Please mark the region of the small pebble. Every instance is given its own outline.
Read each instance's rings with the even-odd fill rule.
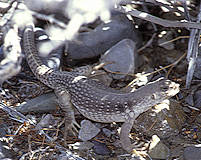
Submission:
[[[112,133],[109,129],[105,128],[102,129],[102,130],[104,134],[108,137],[111,137]]]
[[[149,156],[150,154],[151,158],[155,159],[159,159],[163,160],[164,158],[164,160],[168,159],[168,157],[170,153],[169,153],[170,151],[168,147],[160,141],[160,139],[157,135],[153,135],[152,137],[152,141],[150,145],[149,152]]]
[[[54,117],[50,114],[47,114],[46,116],[42,118],[38,124],[37,123],[36,129],[40,130],[41,129],[46,127],[47,128],[51,128],[52,125],[55,125],[55,121]]]
[[[83,120],[82,122],[81,120],[81,128],[79,132],[78,138],[82,140],[83,141],[87,141],[91,139],[97,135],[100,131],[100,129],[95,126],[91,121],[87,120]]]
[[[111,152],[108,148],[104,143],[96,142],[98,141],[96,141],[91,142],[95,145],[94,146],[93,148],[95,153],[101,155],[107,155],[111,154]]]

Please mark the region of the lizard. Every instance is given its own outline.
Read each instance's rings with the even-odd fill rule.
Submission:
[[[78,72],[70,72],[64,71],[54,70],[44,65],[38,55],[39,54],[35,43],[34,36],[33,25],[26,25],[23,36],[23,46],[26,59],[32,71],[37,78],[46,85],[54,90],[59,102],[60,102],[60,106],[65,112],[65,116],[66,120],[65,125],[65,131],[72,129],[75,125],[79,126],[74,117],[73,107],[76,107],[79,112],[85,117],[91,120],[98,122],[104,123],[119,122],[123,122],[121,129],[120,135],[120,139],[122,146],[126,151],[131,152],[133,148],[129,136],[131,130],[135,120],[140,114],[146,111],[155,105],[175,95],[179,92],[179,84],[176,83],[164,78],[161,78],[153,82],[149,83],[143,87],[141,87],[133,92],[129,92],[125,93],[106,86],[100,82],[92,79],[83,75]]]

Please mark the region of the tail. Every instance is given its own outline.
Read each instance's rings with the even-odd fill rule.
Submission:
[[[26,26],[23,37],[23,46],[26,58],[29,65],[32,71],[37,78],[46,85],[52,88],[52,84],[48,77],[50,77],[51,74],[54,74],[54,70],[53,70],[42,63],[42,62],[38,54],[38,53],[35,42],[33,27],[32,25],[27,25],[29,26]]]

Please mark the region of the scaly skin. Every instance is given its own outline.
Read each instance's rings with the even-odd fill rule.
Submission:
[[[166,99],[171,97],[175,95],[179,92],[179,85],[169,80],[165,79],[160,79],[154,82],[150,83],[134,92],[128,93],[124,93],[113,89],[106,86],[99,82],[86,77],[82,75],[77,72],[66,72],[56,71],[51,69],[44,65],[38,56],[38,52],[34,40],[34,34],[32,26],[27,26],[24,33],[23,39],[24,49],[28,64],[33,72],[39,80],[54,90],[58,97],[62,107],[67,113],[66,115],[72,123],[75,123],[72,107],[75,106],[81,114],[87,118],[97,122],[109,123],[112,122],[124,122],[120,136],[121,138],[123,148],[129,152],[133,149],[129,139],[128,135],[133,125],[135,118],[153,106],[161,102]],[[72,105],[66,105],[70,99]]]

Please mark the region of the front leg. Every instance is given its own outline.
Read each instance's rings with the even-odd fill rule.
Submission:
[[[61,109],[65,111],[65,122],[64,139],[66,143],[67,136],[67,132],[70,131],[74,134],[73,129],[77,132],[78,132],[75,126],[75,125],[80,128],[79,124],[77,123],[75,119],[73,106],[70,100],[70,95],[66,89],[62,86],[54,90],[56,95],[58,99],[58,102],[61,108]]]
[[[130,132],[133,126],[134,122],[135,119],[133,118],[134,119],[128,118],[130,119],[126,120],[126,122],[124,122],[121,128],[120,136],[120,140],[123,148],[125,150],[129,153],[133,150],[133,144],[132,146],[131,141],[129,137]]]

